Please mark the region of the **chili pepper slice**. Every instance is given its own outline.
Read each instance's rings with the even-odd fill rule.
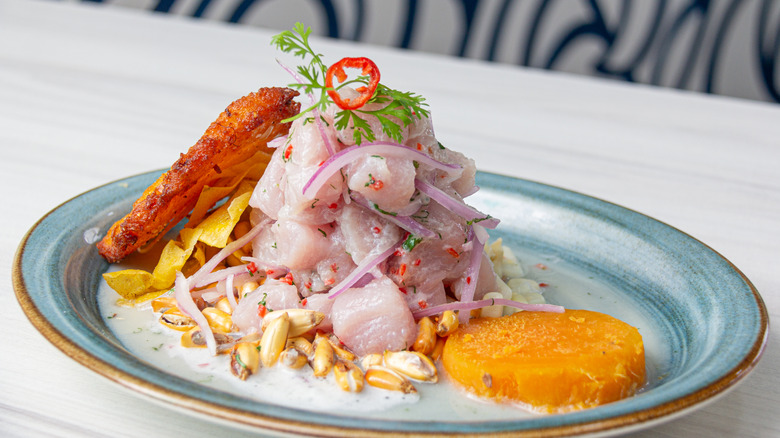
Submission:
[[[362,86],[356,89],[361,95],[353,99],[345,99],[334,89],[327,90],[328,94],[336,105],[345,110],[354,110],[364,105],[373,95],[379,83],[380,77],[380,73],[378,68],[374,62],[368,58],[362,57],[357,58],[344,58],[329,67],[326,73],[325,83],[328,88],[333,88],[333,80],[334,75],[340,84],[348,78],[344,68],[350,68],[361,69],[363,75],[369,77],[369,82],[367,86]]]

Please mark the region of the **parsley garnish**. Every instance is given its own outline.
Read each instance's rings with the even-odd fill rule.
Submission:
[[[412,123],[417,118],[429,117],[429,112],[426,108],[425,98],[412,92],[404,92],[390,88],[380,83],[372,97],[367,102],[381,105],[379,109],[371,110],[356,109],[338,111],[335,116],[335,127],[339,130],[345,130],[351,125],[353,129],[353,139],[358,146],[365,140],[371,142],[377,138],[368,122],[361,117],[367,115],[375,117],[379,122],[383,133],[399,143],[403,140],[403,129]],[[288,86],[313,95],[318,101],[295,116],[285,120],[287,122],[297,119],[315,108],[324,111],[331,100],[327,93],[328,89],[325,85],[325,76],[327,68],[322,59],[323,55],[314,51],[308,43],[312,30],[298,21],[291,31],[284,31],[272,38],[270,43],[280,51],[292,54],[309,63],[297,66],[296,71],[303,78],[303,83],[293,83]],[[362,86],[368,84],[369,77],[362,75],[342,83],[336,89],[350,85]]]

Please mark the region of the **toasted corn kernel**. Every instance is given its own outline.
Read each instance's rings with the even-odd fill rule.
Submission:
[[[306,357],[310,357],[314,354],[314,349],[312,343],[308,339],[298,336],[300,337],[293,337],[288,339],[287,344],[287,348],[294,348],[305,355]]]
[[[261,334],[257,332],[253,332],[253,333],[248,334],[240,338],[235,342],[253,342],[258,344],[259,346],[259,342],[261,339]]]
[[[263,318],[263,330],[267,327],[270,322],[284,313],[288,315],[290,326],[288,336],[293,337],[299,336],[313,329],[323,321],[324,317],[323,313],[308,309],[287,309],[283,310],[278,310],[267,313]]]
[[[443,352],[443,350],[446,340],[446,338],[438,337],[437,340],[436,344],[433,350],[429,355],[432,361],[435,361],[440,359]]]
[[[361,392],[364,386],[364,374],[353,362],[343,361],[340,360],[336,362],[333,369],[335,380],[341,389],[347,392]]]
[[[388,390],[400,391],[406,394],[417,393],[416,389],[410,381],[398,373],[388,368],[380,366],[373,366],[368,368],[365,374],[365,379],[368,384],[375,387]]]
[[[336,356],[340,359],[344,361],[352,362],[357,360],[357,356],[343,346],[343,343],[334,335],[328,337],[328,341],[330,342]]]
[[[261,348],[260,353],[261,361],[264,367],[272,367],[276,362],[280,354],[285,348],[287,340],[288,331],[290,326],[289,318],[286,314],[282,314],[271,322],[264,331],[260,343]]]
[[[417,337],[412,347],[412,349],[426,355],[432,351],[435,345],[436,339],[436,327],[429,317],[422,317],[418,323],[418,332]]]
[[[439,336],[444,337],[448,336],[454,332],[458,328],[459,322],[457,313],[451,310],[446,310],[448,311],[443,312],[439,319],[438,323],[436,327],[436,332]]]
[[[203,310],[203,314],[206,318],[210,326],[214,331],[222,333],[230,333],[233,328],[233,324],[231,315],[214,307],[210,307]]]
[[[172,329],[180,331],[185,331],[189,330],[196,325],[195,321],[181,312],[178,308],[174,307],[165,311],[159,318],[160,323]]]
[[[216,308],[229,315],[232,315],[233,310],[227,297],[223,297],[215,304],[215,308]]]
[[[289,346],[281,353],[279,357],[279,361],[281,364],[293,369],[299,369],[308,363],[308,359],[306,355],[302,352],[293,346]]]
[[[491,305],[491,306],[482,307],[480,317],[486,317],[497,318],[503,316],[504,305]],[[484,295],[483,299],[498,299],[503,298],[502,293],[498,292],[489,292]]]
[[[245,283],[240,287],[239,300],[259,287],[258,283],[254,281],[249,281]]]
[[[371,353],[366,355],[361,359],[360,363],[363,369],[366,370],[372,366],[379,366],[383,365],[383,360],[384,360],[382,355],[378,353]]]
[[[259,358],[259,353],[257,349],[258,343],[241,342],[234,345],[230,354],[231,360],[230,365],[230,369],[233,374],[242,380],[244,380],[251,375],[257,373],[260,361]]]
[[[173,308],[177,308],[177,304],[176,299],[172,296],[164,296],[156,298],[151,301],[152,308],[154,312],[164,312],[169,309]]]
[[[429,357],[419,352],[415,351],[386,351],[384,354],[384,362],[387,367],[406,376],[415,380],[434,383],[438,381],[437,369]]]
[[[335,355],[331,344],[325,336],[318,334],[314,342],[314,352],[311,365],[316,377],[326,377],[332,368],[335,362]]]
[[[240,266],[246,263],[240,259],[247,255],[241,250],[243,249],[238,249],[233,253],[228,256],[225,260],[228,266],[232,267],[235,266]]]
[[[180,341],[181,345],[186,348],[206,348],[206,341],[201,332],[200,327],[195,326],[183,334]],[[222,354],[228,352],[232,347],[234,343],[233,339],[227,335],[222,333],[213,333],[214,336],[217,343],[217,353]]]

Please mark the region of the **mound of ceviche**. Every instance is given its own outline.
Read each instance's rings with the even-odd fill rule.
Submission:
[[[580,314],[546,303],[534,281],[525,279],[516,255],[499,240],[489,244],[487,229],[495,228],[500,221],[467,205],[463,200],[476,192],[474,161],[444,146],[436,139],[425,98],[381,84],[379,68],[368,58],[345,58],[328,67],[308,43],[311,30],[299,24],[271,39],[276,48],[305,60],[294,70],[282,65],[296,81],[287,88],[262,89],[231,103],[194,146],[134,202],[132,211],[113,226],[97,247],[107,260],[117,263],[134,250],[149,247],[187,216],[176,237],[167,242],[153,271],[126,269],[105,273],[105,280],[127,306],[150,302],[162,325],[181,332],[181,347],[206,348],[212,355],[230,354],[230,372],[243,381],[273,365],[308,370],[316,377],[332,376],[343,391],[360,392],[364,385],[412,394],[417,384],[438,382],[440,369],[448,370],[449,380],[486,399],[519,403],[536,411],[557,412],[594,406],[632,395],[644,381],[644,350],[636,329],[603,314]],[[557,388],[558,396],[546,399],[546,388]],[[301,92],[304,110],[293,100]],[[556,330],[539,330],[540,324],[548,324]]]

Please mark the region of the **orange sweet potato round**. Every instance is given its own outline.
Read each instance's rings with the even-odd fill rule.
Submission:
[[[581,409],[615,401],[633,395],[645,380],[645,362],[643,341],[637,329],[608,315],[584,310],[566,310],[565,313],[519,312],[507,317],[475,319],[447,339],[442,356],[443,366],[452,380],[473,394],[498,401],[515,403],[537,412],[552,413]]]

